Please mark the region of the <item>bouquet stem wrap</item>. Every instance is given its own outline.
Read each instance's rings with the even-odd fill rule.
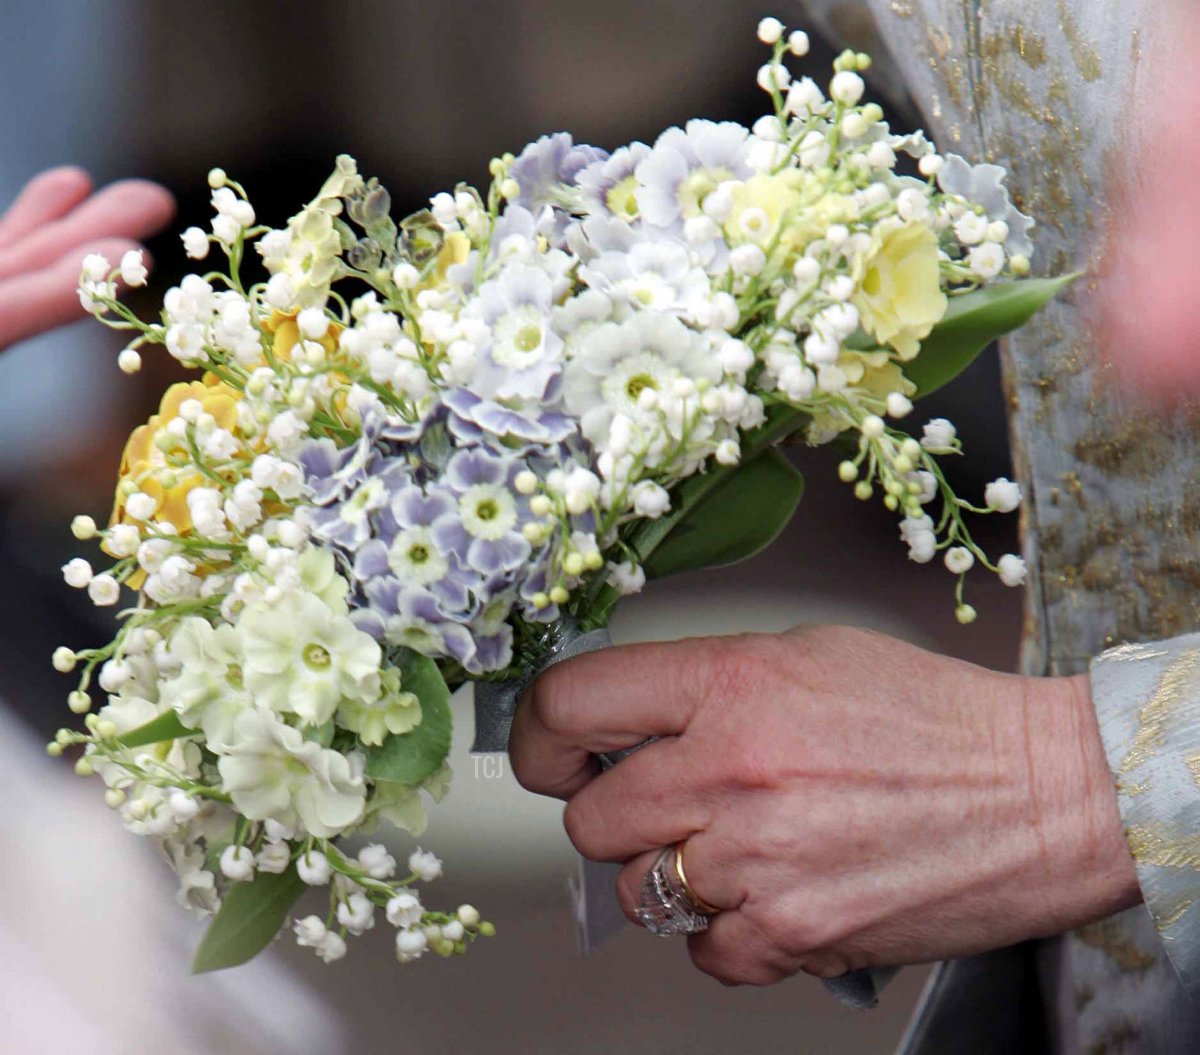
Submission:
[[[549,628],[544,655],[522,677],[500,682],[475,682],[475,735],[471,750],[475,753],[507,751],[513,717],[521,697],[539,676],[552,666],[576,656],[610,647],[612,642],[607,628],[585,630],[574,619],[563,619]],[[586,954],[617,932],[627,923],[614,895],[615,880],[621,865],[581,859],[578,879],[571,885],[579,949]],[[877,1006],[879,994],[895,975],[896,968],[871,968],[850,972],[840,977],[823,981],[826,988],[843,1005],[857,1009],[869,1009]]]

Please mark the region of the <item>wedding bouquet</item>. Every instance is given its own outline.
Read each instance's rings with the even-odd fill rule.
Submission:
[[[511,681],[539,668],[565,628],[602,628],[617,601],[657,576],[745,559],[769,543],[796,509],[803,479],[775,446],[787,436],[846,445],[838,473],[863,500],[881,492],[914,561],[941,558],[956,580],[959,620],[976,617],[963,596],[964,577],[976,563],[1019,586],[1025,566],[1015,554],[991,562],[972,539],[963,515],[1016,508],[1018,486],[998,479],[975,507],[951,492],[937,459],[961,452],[951,423],[935,419],[917,439],[898,428],[918,398],[957,374],[991,339],[1023,323],[1065,280],[1028,280],[1031,220],[1011,205],[1000,168],[938,154],[922,133],[896,135],[864,92],[865,54],[841,54],[828,87],[789,75],[786,58],[807,53],[807,37],[768,18],[758,28],[773,54],[757,75],[774,106],[752,129],[700,119],[609,154],[556,133],[490,162],[491,185],[435,195],[429,208],[395,223],[386,191],[344,155],[315,199],[278,230],[260,224],[243,188],[218,169],[209,173],[215,219],[182,235],[188,257],[223,262],[167,291],[160,319],[145,323],[117,298],[116,286],[145,284],[141,256],[85,260],[80,297],[101,322],[132,335],[118,365],[131,374],[154,344],[200,376],[167,389],[158,412],[128,439],[108,527],[77,516],[75,537],[99,539],[108,567],[70,560],[64,578],[103,607],[133,598],[104,648],[55,651],[59,671],[82,670],[68,705],[86,718],[86,732],[60,730],[50,753],[82,744],[76,771],[104,780],[107,801],[133,833],[155,838],[178,874],[180,902],[215,917],[195,959],[197,971],[243,963],[273,939],[306,886],[326,888],[328,909],[296,920],[295,937],[330,962],[382,912],[395,931],[399,960],[459,952],[494,928],[469,904],[449,913],[428,909],[413,887],[440,875],[440,860],[418,847],[401,867],[380,843],[350,855],[338,841],[389,822],[418,837],[426,828],[425,803],[447,790],[452,690],[470,680]],[[93,681],[106,699],[93,714]]]

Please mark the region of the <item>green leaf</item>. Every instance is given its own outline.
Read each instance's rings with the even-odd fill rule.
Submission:
[[[409,732],[389,735],[382,744],[367,749],[366,774],[372,778],[411,785],[417,785],[440,767],[449,753],[451,742],[452,716],[449,704],[450,692],[440,671],[432,659],[410,651],[397,664],[401,671],[401,689],[415,694],[419,699],[422,713],[420,723]]]
[[[327,748],[331,745],[336,731],[335,720],[331,718],[320,726],[305,726],[302,730],[303,739],[318,743],[321,746]]]
[[[730,564],[749,558],[769,545],[784,528],[796,510],[803,493],[804,478],[779,450],[771,448],[744,464],[688,510],[646,560],[644,566],[648,578],[657,578],[676,573]]]
[[[673,497],[673,508],[668,514],[655,520],[642,521],[627,540],[643,563],[647,562],[678,524],[688,517],[691,511],[762,453],[805,425],[809,419],[807,415],[787,405],[777,405],[768,409],[765,424],[743,436],[741,445],[742,463],[736,466],[714,468],[683,481]],[[596,591],[590,593],[578,613],[584,627],[593,628],[606,626],[615,605],[621,596],[620,590],[598,578]]]
[[[903,365],[904,374],[917,386],[916,398],[924,396],[946,384],[969,366],[988,345],[998,338],[1020,327],[1053,297],[1080,276],[1078,272],[1055,278],[1019,280],[993,285],[950,299],[948,312],[923,342],[917,358]]]
[[[117,738],[118,743],[126,747],[137,747],[183,737],[194,735],[198,732],[184,726],[175,711],[170,710],[144,724]]]
[[[248,961],[269,944],[280,930],[290,909],[307,887],[291,866],[282,874],[256,873],[253,880],[233,885],[209,927],[193,958],[192,973],[197,974],[233,967]]]

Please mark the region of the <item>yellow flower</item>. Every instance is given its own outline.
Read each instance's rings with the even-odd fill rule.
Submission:
[[[300,336],[296,312],[286,313],[276,311],[263,325],[264,330],[273,335],[272,354],[276,361],[291,362],[293,350],[300,341]],[[316,342],[324,348],[327,356],[332,358],[338,350],[338,340],[343,328],[339,323],[331,322],[325,336]],[[260,365],[266,364],[264,359]]]
[[[899,365],[892,361],[890,353],[880,351],[868,352],[847,349],[843,351],[836,365],[845,375],[849,388],[866,393],[883,403],[893,391],[910,397],[916,393],[916,385],[905,377]],[[808,430],[808,443],[821,446],[851,427],[850,422],[834,410],[815,414]]]
[[[859,289],[852,300],[859,312],[863,328],[882,342],[891,345],[905,361],[917,355],[920,342],[944,316],[948,302],[940,287],[937,237],[929,228],[914,222],[876,233],[871,251],[857,268],[855,277]]]
[[[727,239],[733,244],[748,241],[754,242],[766,249],[774,243],[786,221],[782,239],[785,251],[799,248],[818,235],[820,230],[800,208],[805,203],[799,187],[800,173],[794,169],[772,175],[755,175],[732,189],[732,210],[724,226]]]
[[[209,375],[204,380],[173,384],[163,395],[158,413],[133,431],[123,453],[115,502],[109,526],[126,522],[125,499],[121,485],[129,480],[140,491],[153,497],[158,502],[157,519],[168,521],[182,534],[191,530],[192,524],[186,497],[190,491],[205,482],[203,475],[195,471],[178,473],[172,486],[164,487],[158,477],[159,471],[171,468],[156,441],[168,423],[179,415],[180,404],[189,399],[199,400],[204,412],[212,415],[219,427],[237,435],[237,405],[242,396],[238,391]]]

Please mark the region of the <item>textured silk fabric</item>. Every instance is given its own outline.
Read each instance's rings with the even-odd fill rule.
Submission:
[[[1108,759],[1116,781],[1120,809],[1144,897],[1165,951],[1194,1002],[1200,1001],[1200,633],[1151,644],[1125,645],[1101,654],[1091,665],[1092,694]],[[1200,1051],[1200,1034],[1194,1040]]]

